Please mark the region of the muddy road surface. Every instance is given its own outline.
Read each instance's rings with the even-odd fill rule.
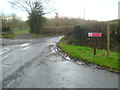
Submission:
[[[0,63],[1,61],[2,65],[0,69],[2,70],[2,79],[0,82],[1,83],[2,81],[2,88],[118,88],[118,75],[110,72],[96,69],[97,68],[92,68],[88,66],[84,65],[80,65],[71,60],[68,60],[62,57],[57,51],[55,46],[56,44],[60,40],[61,36],[57,37],[53,37],[49,38],[46,37],[38,40],[29,41],[23,44],[17,45],[8,46],[4,46],[4,48],[9,48],[8,52],[4,53],[1,58]]]

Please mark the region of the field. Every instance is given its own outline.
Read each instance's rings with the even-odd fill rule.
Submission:
[[[15,35],[20,34],[28,34],[29,32],[29,30],[14,30]]]
[[[31,34],[30,35],[29,30],[15,30],[14,29],[13,34],[4,35],[0,35],[0,38],[9,38],[13,39],[14,38],[19,38],[17,39],[22,38],[27,38],[25,37],[30,38],[37,38],[42,37],[47,35],[43,34]]]

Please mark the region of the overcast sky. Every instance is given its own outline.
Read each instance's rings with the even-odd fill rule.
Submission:
[[[51,3],[52,8],[56,9],[55,10],[49,14],[48,14],[45,16],[50,18],[55,16],[55,12],[59,13],[59,16],[62,17],[62,16],[79,18],[83,18],[83,16],[86,20],[90,19],[88,20],[93,20],[104,21],[116,19],[118,18],[118,3],[120,0],[52,0],[52,5]],[[10,13],[15,13],[24,20],[28,19],[27,18],[27,14],[26,12],[12,9],[12,8],[7,1],[8,0],[0,0],[0,12],[2,12],[7,15],[12,14]]]

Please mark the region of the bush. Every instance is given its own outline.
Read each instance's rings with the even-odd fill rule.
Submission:
[[[100,49],[106,49],[107,45],[107,22],[90,21],[85,21],[87,22],[85,23],[81,26],[81,25],[74,26],[74,28],[71,33],[66,35],[65,37],[68,41],[68,44],[78,45],[87,46],[94,47],[94,40],[96,40],[97,44],[97,48]],[[113,51],[118,51],[119,40],[118,37],[119,36],[118,33],[118,24],[113,21],[112,21],[108,24],[110,24],[110,49]],[[94,38],[88,37],[88,33],[90,32],[100,32],[102,33],[102,37],[100,38]]]
[[[74,30],[73,31],[70,35],[69,40],[69,44],[71,44],[78,45],[84,43],[84,31],[83,27],[76,25],[78,26],[74,26]],[[80,44],[80,42],[81,42],[81,43]]]
[[[2,35],[14,35],[14,34],[13,30],[9,27],[2,27]]]

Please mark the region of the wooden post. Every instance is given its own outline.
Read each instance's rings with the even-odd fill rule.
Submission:
[[[96,45],[97,47],[96,43],[97,45],[96,39],[95,37],[94,40],[94,55],[96,55]]]
[[[107,56],[109,56],[110,46],[110,27],[108,22],[107,29]]]

